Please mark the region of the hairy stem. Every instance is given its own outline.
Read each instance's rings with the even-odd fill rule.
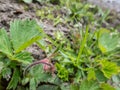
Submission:
[[[30,68],[39,64],[45,64],[51,67],[49,68],[52,68],[52,65],[48,63],[44,62],[43,63],[40,59],[39,61],[34,62],[28,66],[26,68],[24,71],[23,75],[25,75],[29,68]]]

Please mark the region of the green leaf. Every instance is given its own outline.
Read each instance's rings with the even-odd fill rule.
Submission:
[[[100,62],[102,67],[101,66],[101,71],[104,73],[105,77],[109,78],[113,77],[111,76],[117,74],[119,69],[117,65],[116,64],[116,63],[105,60],[101,60]]]
[[[79,90],[79,85],[77,84],[71,84],[70,86],[70,90]]]
[[[34,76],[34,78],[38,84],[40,81],[48,82],[50,80],[48,80],[51,76],[51,75],[44,72],[43,67],[42,65],[36,65],[36,66],[31,68],[30,73],[33,78]]]
[[[30,81],[30,90],[36,90],[36,83],[34,78],[33,77]]]
[[[49,90],[47,89],[52,90],[59,90],[61,89],[57,86],[51,85],[42,85],[38,87],[37,90]]]
[[[0,73],[1,75],[1,71],[4,66],[4,63],[2,62],[0,62]]]
[[[22,83],[22,85],[26,85],[29,81],[29,79],[30,78],[27,77],[23,78]]]
[[[114,87],[118,89],[115,90],[120,90],[120,83],[119,85],[120,81],[120,74],[119,74],[112,76],[112,83],[114,83]]]
[[[46,50],[47,44],[44,40],[40,39],[42,40],[40,40],[36,42],[39,47],[43,50]]]
[[[15,90],[19,81],[20,77],[20,73],[18,69],[14,69],[14,72],[12,77],[8,85],[7,89],[10,89]]]
[[[88,81],[93,79],[94,81],[96,79],[95,72],[93,69],[90,69],[88,72],[87,81],[88,79]]]
[[[81,45],[80,46],[77,59],[77,64],[79,62],[81,55],[86,44],[88,35],[89,27],[87,25],[85,35],[83,40],[82,41]]]
[[[58,72],[57,74],[59,78],[60,77],[62,80],[67,81],[68,81],[69,73],[67,69],[60,64],[56,63],[56,67]]]
[[[119,44],[120,37],[118,35],[114,35],[114,34],[107,32],[102,33],[99,37],[98,41],[98,45],[100,49],[102,52],[102,53],[106,53],[111,51],[117,48]]]
[[[26,3],[31,3],[33,1],[31,0],[22,0]]]
[[[11,42],[10,41],[6,31],[3,29],[1,30],[0,31],[0,52],[1,52],[9,56],[13,55],[12,54]]]
[[[61,85],[60,83],[60,87],[61,89],[59,90],[70,90],[70,85],[66,83],[62,83]]]
[[[0,54],[0,61],[3,61],[6,56],[5,54],[1,53]]]
[[[81,70],[77,70],[77,71],[75,75],[74,81],[75,83],[79,83],[80,81],[81,76],[82,78],[82,74]]]
[[[117,90],[115,88],[110,85],[106,83],[102,83],[101,86],[102,90]]]
[[[51,81],[53,79],[52,76],[50,74],[44,72],[43,67],[42,65],[36,65],[35,67],[31,67],[31,69],[30,69],[30,73],[29,73],[31,77],[28,78],[30,79],[30,90],[36,90],[37,85],[41,82],[53,82]],[[39,87],[39,88],[43,88],[43,87]],[[33,77],[31,78],[31,77]],[[41,90],[41,89],[40,89]],[[44,89],[43,89],[44,90]]]
[[[11,39],[13,46],[13,47],[15,51],[15,53],[17,53],[21,51],[30,45],[34,42],[40,39],[42,36],[40,36],[42,31],[42,30],[39,25],[38,26],[35,20],[15,20],[15,21],[10,23],[10,31]]]
[[[28,64],[32,63],[33,59],[33,58],[30,53],[26,52],[22,52],[15,54],[12,59],[13,60],[15,60],[24,64]]]
[[[93,80],[89,81],[86,80],[82,81],[82,82],[80,86],[80,89],[78,90],[101,90],[99,88],[99,84],[97,83],[98,82]]]
[[[3,68],[1,72],[3,78],[6,78],[4,79],[9,80],[11,78],[7,76],[11,76],[12,72],[11,69],[6,67],[7,68]]]
[[[98,70],[96,70],[95,73],[96,77],[99,82],[104,82],[108,80],[104,75],[102,71]]]
[[[120,90],[120,88],[116,88],[116,90]]]

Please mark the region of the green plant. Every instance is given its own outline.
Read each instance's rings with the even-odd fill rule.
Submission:
[[[70,82],[71,84],[72,85],[67,84],[72,87],[78,88],[80,89],[70,89],[73,90],[107,90],[109,87],[111,90],[115,90],[115,87],[111,87],[108,82],[107,84],[106,82],[111,79],[114,75],[118,75],[119,73],[119,65],[120,55],[119,57],[120,51],[120,42],[119,44],[120,37],[120,33],[116,31],[110,31],[106,29],[102,28],[100,30],[96,31],[89,31],[89,27],[87,25],[86,30],[87,31],[80,30],[82,31],[71,31],[73,32],[69,34],[68,37],[64,36],[64,34],[55,34],[56,36],[57,37],[53,40],[55,41],[51,41],[53,44],[57,49],[56,55],[52,58],[58,62],[55,64],[57,69],[57,73],[58,77],[62,79],[64,81]],[[91,84],[92,81],[93,84]],[[78,86],[75,85],[78,84]],[[54,44],[57,43],[59,44]]]
[[[65,17],[67,22],[72,22],[73,26],[78,26],[76,27],[80,26],[79,23],[81,23],[84,27],[84,23],[86,26],[86,24],[90,24],[95,27],[100,27],[104,24],[107,25],[107,21],[110,17],[109,15],[110,11],[109,10],[103,11],[101,8],[94,5],[93,5],[86,3],[86,1],[83,2],[82,0],[66,0],[66,2],[63,1],[65,0],[61,0],[61,7],[65,7],[66,8],[68,12],[66,13],[66,17]]]
[[[44,34],[42,28],[37,24],[35,20],[15,20],[15,21],[10,23],[10,31],[9,36],[5,29],[1,29],[0,32],[0,89],[4,90],[1,88],[11,89],[15,90],[20,84],[21,86],[21,81],[23,78],[24,77],[23,72],[25,70],[26,66],[27,65],[31,64],[33,61],[34,60],[30,53],[25,50],[26,48],[35,42],[43,38]],[[2,79],[6,81],[8,83],[5,83]],[[4,86],[6,87],[2,87],[2,85]],[[33,80],[33,77],[32,79],[29,80]],[[30,72],[32,72],[31,70]]]
[[[36,15],[39,16],[41,21],[47,20],[51,22],[51,24],[52,22],[54,26],[55,26],[61,23],[64,23],[63,17],[62,16],[60,12],[61,12],[61,10],[60,6],[53,6],[55,7],[51,6],[53,7],[44,7],[41,9],[36,11]]]

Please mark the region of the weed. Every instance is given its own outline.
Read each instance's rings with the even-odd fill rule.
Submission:
[[[120,51],[119,50],[120,47],[119,46],[120,33],[118,32],[116,33],[103,28],[97,31],[90,31],[89,29],[89,25],[88,27],[87,25],[85,33],[82,29],[82,31],[77,31],[68,35],[69,38],[65,37],[63,34],[59,34],[59,37],[56,33],[56,41],[54,41],[59,43],[59,45],[57,45],[51,44],[53,45],[57,48],[57,53],[53,58],[57,63],[55,64],[57,69],[57,73],[58,77],[62,79],[64,81],[71,82],[73,87],[72,88],[74,87],[74,84],[79,84],[80,86],[80,90],[98,90],[98,89],[102,90],[102,88],[107,88],[107,86],[112,89],[114,90],[113,87],[112,87],[107,83],[106,82],[111,79],[114,75],[118,75],[119,73],[119,67],[118,63],[120,57],[117,55],[119,55]],[[118,56],[118,57],[119,58],[115,58],[115,56]],[[91,87],[92,85],[96,85],[92,87]],[[75,90],[74,89],[70,89],[73,90]],[[88,32],[89,30],[89,34]]]
[[[10,89],[14,90],[17,88],[21,89],[23,88],[24,90],[28,88],[31,90],[35,90],[38,84],[42,81],[48,80],[47,76],[51,76],[50,74],[44,73],[44,70],[48,70],[49,68],[49,63],[41,60],[41,64],[42,62],[45,64],[44,69],[43,71],[42,67],[44,66],[38,65],[34,68],[32,68],[25,74],[23,73],[26,68],[27,68],[26,65],[31,65],[34,59],[31,55],[31,53],[28,53],[25,49],[32,44],[37,41],[43,39],[44,35],[44,33],[42,29],[36,22],[37,21],[31,20],[15,20],[15,21],[10,23],[10,35],[8,35],[5,29],[1,29],[0,32],[0,68],[0,89]],[[2,81],[1,81],[2,79],[6,81],[8,83],[5,85],[3,85],[3,83],[6,84]],[[30,87],[23,87],[30,82]]]

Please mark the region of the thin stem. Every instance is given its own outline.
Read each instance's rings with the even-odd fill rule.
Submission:
[[[26,68],[24,71],[23,75],[25,75],[28,69],[36,65],[41,64],[45,64],[51,67],[49,68],[52,68],[52,65],[48,63],[44,62],[41,62],[41,60],[34,62],[28,66]]]
[[[80,58],[83,51],[84,47],[85,46],[88,34],[88,31],[89,27],[87,25],[86,30],[85,36],[82,42],[82,45],[80,46],[78,55],[77,60],[77,64],[78,62],[78,61]]]

